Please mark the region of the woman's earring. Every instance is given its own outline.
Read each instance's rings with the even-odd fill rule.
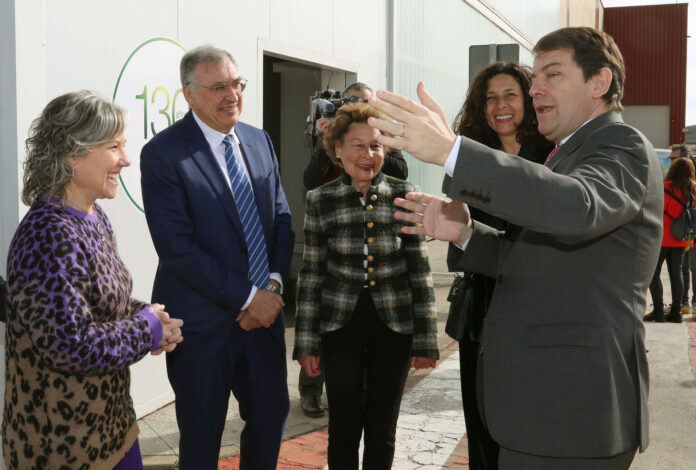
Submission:
[[[336,157],[337,160],[341,160],[341,156],[337,154]]]
[[[70,168],[71,168],[70,174],[70,178],[73,178],[75,175],[75,168],[71,166]]]

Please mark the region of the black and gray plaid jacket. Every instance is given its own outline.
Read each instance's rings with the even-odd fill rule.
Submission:
[[[400,233],[401,223],[393,217],[397,208],[393,203],[394,198],[404,196],[408,191],[419,191],[416,185],[378,173],[368,191],[365,206],[360,201],[361,194],[352,186],[350,177],[344,173],[340,178],[307,193],[304,227],[305,241],[302,268],[299,275],[295,332],[294,358],[319,354],[319,335],[345,326],[350,321],[359,296],[364,288],[369,289],[380,319],[393,331],[413,335],[412,356],[439,358],[436,334],[436,311],[427,248],[423,237]]]

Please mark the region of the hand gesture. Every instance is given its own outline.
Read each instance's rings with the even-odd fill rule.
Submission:
[[[402,227],[402,233],[424,235],[443,241],[453,242],[460,245],[469,239],[473,230],[473,226],[467,204],[457,200],[447,201],[441,198],[420,192],[410,192],[405,195],[406,199],[398,198],[394,200],[395,205],[413,212],[395,212],[396,219],[413,223],[415,225]]]
[[[389,147],[405,150],[424,162],[444,165],[453,147],[457,137],[448,125],[443,109],[431,96],[426,90],[423,82],[418,82],[417,93],[422,104],[418,104],[414,101],[401,95],[381,90],[377,92],[377,97],[370,97],[368,103],[386,114],[397,122],[373,118],[368,119],[369,125],[395,137],[384,135],[378,137],[379,142]]]
[[[274,323],[283,306],[285,305],[280,295],[265,289],[258,289],[247,309],[239,313],[236,320],[244,330],[249,330],[260,327],[268,328]]]
[[[317,132],[321,135],[325,133],[329,120],[328,118],[321,118],[317,119],[316,124]]]
[[[297,359],[299,363],[305,371],[307,375],[311,377],[315,377],[319,375],[321,371],[319,367],[320,360],[319,356],[303,356]]]
[[[152,352],[152,355],[158,355],[164,352],[170,352],[174,350],[177,344],[183,341],[183,338],[181,328],[183,325],[183,320],[174,318],[170,318],[169,314],[164,310],[165,306],[164,305],[155,303],[150,306],[150,311],[156,314],[160,322],[162,329],[162,339],[159,344],[160,348]]]
[[[437,360],[432,358],[422,357],[415,357],[411,357],[411,358],[409,367],[417,370],[421,369],[432,368],[436,367]]]

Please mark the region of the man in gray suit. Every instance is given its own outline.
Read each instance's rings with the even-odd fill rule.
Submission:
[[[422,105],[395,94],[380,92],[372,103],[401,123],[373,120],[370,124],[396,136],[383,138],[383,143],[409,152],[421,160],[445,166],[445,191],[454,201],[449,202],[421,193],[411,193],[396,204],[414,212],[397,214],[397,218],[415,223],[403,232],[425,234],[457,244],[462,249],[447,261],[458,271],[476,271],[498,279],[485,323],[479,360],[479,405],[491,434],[501,447],[499,463],[501,470],[584,469],[628,469],[638,448],[645,450],[648,442],[648,372],[642,318],[646,309],[646,292],[656,264],[661,241],[662,173],[653,148],[641,133],[621,121],[621,102],[625,72],[622,56],[610,36],[590,28],[563,28],[542,38],[536,45],[531,92],[541,133],[559,146],[542,167],[452,134],[441,108],[419,83],[418,92]],[[470,219],[466,203],[512,222],[504,233]]]

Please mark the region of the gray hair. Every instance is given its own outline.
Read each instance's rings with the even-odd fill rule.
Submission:
[[[374,95],[374,93],[372,89],[366,84],[362,82],[355,82],[344,89],[341,94],[342,97],[347,97],[347,95],[350,91],[354,91],[359,92],[365,90],[369,91],[371,95],[375,96]]]
[[[63,94],[47,104],[39,117],[32,122],[26,142],[26,158],[24,165],[22,200],[26,205],[32,205],[39,196],[56,199],[65,204],[65,189],[75,172],[69,158],[83,156],[102,144],[106,143],[124,132],[126,123],[126,113],[124,109],[88,90]]]
[[[207,44],[195,48],[187,52],[182,58],[180,64],[180,78],[182,86],[189,86],[195,89],[194,78],[194,70],[199,63],[211,63],[216,64],[222,62],[226,58],[230,60],[237,69],[238,67],[237,62],[231,54],[227,51]]]

